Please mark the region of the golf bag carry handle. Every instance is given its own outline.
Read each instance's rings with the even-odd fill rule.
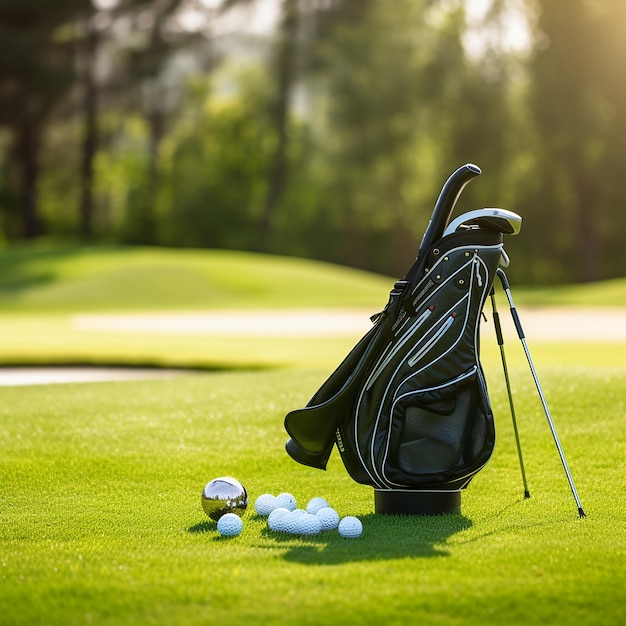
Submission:
[[[460,167],[451,174],[443,186],[432,213],[431,219],[423,236],[418,252],[417,258],[419,259],[425,251],[429,250],[433,243],[442,236],[451,216],[458,198],[465,187],[472,179],[478,176],[482,173],[480,168],[476,165],[469,163]]]

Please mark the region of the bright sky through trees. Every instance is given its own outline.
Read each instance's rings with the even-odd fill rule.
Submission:
[[[469,56],[475,58],[482,56],[488,49],[501,49],[508,52],[526,50],[530,48],[531,39],[527,13],[522,0],[510,0],[506,5],[498,22],[485,26],[485,20],[493,4],[493,0],[446,0],[435,6],[434,11],[446,12],[453,9],[461,3],[465,3],[467,30],[463,43]],[[219,19],[218,31],[223,33],[236,31],[257,34],[267,34],[274,30],[280,14],[281,0],[258,0],[250,6],[234,8]],[[196,9],[190,10],[184,17],[184,25],[191,30],[197,29],[205,17]],[[208,9],[216,9],[222,0],[200,0],[201,4]],[[101,2],[111,2],[115,0],[97,0]],[[438,19],[434,14],[433,19]]]
[[[529,50],[531,45],[531,37],[528,22],[528,16],[521,0],[510,0],[504,9],[499,24],[485,26],[484,21],[492,5],[492,0],[465,0],[466,10],[467,30],[463,43],[468,54],[472,57],[480,57],[490,48],[503,50],[508,52]]]

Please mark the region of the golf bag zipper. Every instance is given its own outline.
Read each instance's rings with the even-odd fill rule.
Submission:
[[[418,390],[422,393],[431,391],[442,388],[463,380],[477,373],[478,369],[475,363],[469,370],[450,380],[443,381],[442,383],[429,387],[421,388]],[[394,401],[394,405],[405,397],[416,392],[413,391],[402,394],[396,397]],[[393,406],[391,410],[393,412]]]
[[[381,373],[398,352],[412,337],[414,333],[426,320],[435,309],[431,306],[419,316],[410,328],[406,329],[404,327],[410,317],[395,332],[405,332],[404,338],[394,345],[390,343],[381,357],[378,365],[368,379],[364,387],[364,391],[369,391]],[[435,298],[438,291],[442,289],[460,273],[470,265],[473,265],[478,259],[469,259],[467,263],[458,268],[454,273],[437,286],[437,287],[430,295],[431,300]],[[442,260],[441,260],[431,268],[430,273],[434,272]],[[413,293],[417,292],[423,285],[424,279],[416,288]],[[431,279],[427,277],[428,281],[432,283]],[[454,252],[450,251],[448,255]]]
[[[480,262],[478,252],[476,249],[474,252],[474,261],[475,269],[474,267],[477,283],[479,288],[482,288],[483,284],[482,277],[481,279],[480,272]]]
[[[435,343],[444,335],[453,323],[457,314],[453,312],[448,317],[440,328],[436,332],[418,351],[415,355],[408,359],[407,364],[412,367],[416,364],[419,360],[432,346]]]
[[[436,307],[431,305],[417,318],[410,330],[405,336],[392,350],[391,346],[388,353],[383,359],[379,365],[371,375],[365,387],[368,391],[381,373],[392,359],[397,351],[402,348],[403,345],[412,338],[413,334],[430,316]]]

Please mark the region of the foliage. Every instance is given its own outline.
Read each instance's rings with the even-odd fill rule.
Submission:
[[[553,2],[541,1],[538,25],[543,45],[538,46],[532,64],[532,103],[539,132],[546,136],[537,153],[538,166],[550,174],[541,178],[537,188],[542,206],[541,216],[547,227],[536,242],[572,259],[568,267],[563,267],[564,277],[591,280],[623,271],[623,263],[616,252],[619,215],[615,209],[626,201],[624,189],[620,182],[626,174],[621,153],[626,137],[626,118],[620,114],[626,104],[626,78],[614,61],[625,53],[624,42],[618,25],[626,16],[624,3],[615,0],[593,3],[576,0],[564,12]]]
[[[400,277],[410,265],[439,191],[448,174],[464,162],[476,162],[485,173],[463,193],[458,210],[497,205],[517,211],[525,218],[522,233],[507,245],[518,262],[510,271],[516,283],[557,283],[621,276],[625,253],[619,237],[625,194],[622,149],[626,135],[625,84],[619,65],[624,43],[617,25],[624,8],[618,0],[562,4],[541,0],[510,3],[493,0],[477,21],[467,0],[334,0],[327,2],[275,0],[282,12],[272,32],[254,35],[246,24],[259,0],[227,0],[207,6],[188,0],[123,0],[91,4],[82,0],[67,0],[51,14],[45,2],[7,3],[1,8],[0,158],[0,240],[11,242],[44,234],[109,242],[257,250],[319,258]],[[531,33],[527,50],[507,48],[507,24],[515,7]],[[468,33],[483,44],[479,52],[468,50]],[[237,24],[235,32],[224,31],[224,16]]]
[[[42,139],[46,125],[54,110],[71,89],[75,76],[72,64],[72,37],[69,31],[71,22],[83,16],[89,5],[88,0],[64,0],[53,7],[44,2],[33,2],[26,4],[9,0],[0,9],[0,125],[9,129],[11,134],[10,153],[13,158],[7,161],[5,168],[9,188],[12,192],[8,199],[16,204],[4,211],[3,220],[6,236],[32,238],[41,234],[42,229],[38,208],[39,163]]]
[[[171,141],[171,153],[164,181],[167,197],[161,224],[162,231],[159,241],[165,244],[201,247],[239,249],[256,248],[260,207],[266,185],[264,175],[267,169],[272,140],[266,118],[259,114],[266,102],[263,91],[263,85],[258,76],[242,76],[240,96],[236,98],[226,96],[218,97],[195,93],[194,100],[188,104],[188,115],[183,114],[175,135]]]

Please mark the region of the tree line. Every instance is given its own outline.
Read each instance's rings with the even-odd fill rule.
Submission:
[[[492,0],[487,11],[471,20],[471,0],[57,0],[3,0],[0,6],[0,244],[45,238],[110,243],[242,249],[315,258],[400,276],[413,259],[437,195],[448,174],[466,161],[478,164],[485,173],[464,191],[458,211],[496,205],[519,212],[525,220],[521,234],[508,242],[512,276],[519,284],[595,280],[624,274],[626,255],[620,236],[626,195],[626,74],[621,65],[626,45],[620,30],[626,7],[622,0]],[[261,33],[248,28],[261,9],[278,9],[274,27]],[[529,40],[523,48],[511,46],[512,24],[525,25]]]

